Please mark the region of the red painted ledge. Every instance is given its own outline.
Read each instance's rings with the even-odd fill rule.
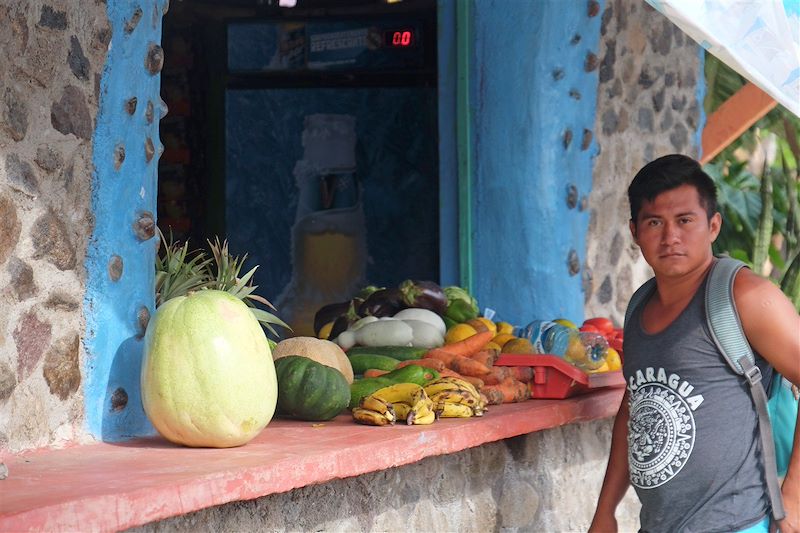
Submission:
[[[255,439],[243,447],[228,449],[193,449],[175,446],[158,437],[117,444],[100,443],[63,449],[34,451],[4,459],[10,475],[0,482],[0,531],[115,531],[233,501],[251,499],[314,484],[410,464],[429,456],[452,453],[490,442],[576,422],[609,417],[615,414],[623,393],[623,388],[609,388],[562,400],[531,400],[523,403],[493,406],[483,418],[440,420],[429,426],[370,427],[354,424],[348,414],[322,424],[276,419]]]

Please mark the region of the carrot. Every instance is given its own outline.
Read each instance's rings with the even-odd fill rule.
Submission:
[[[377,369],[368,369],[363,372],[363,377],[368,378],[378,377],[386,374],[390,372],[389,371]]]
[[[498,405],[504,403],[504,396],[501,390],[497,388],[500,385],[493,385],[491,386],[485,386],[481,389],[481,393],[486,399],[486,405]]]
[[[472,376],[461,376],[461,380],[462,379],[470,383],[479,391],[481,390],[484,385],[484,381],[480,378]]]
[[[469,356],[483,349],[486,345],[493,337],[493,333],[490,331],[483,331],[469,337],[460,341],[448,344],[440,348],[432,350],[430,351],[436,351],[441,350],[454,355]]]
[[[406,366],[415,365],[428,368],[441,372],[445,367],[445,363],[439,359],[429,358],[422,358],[424,359],[409,360],[400,362],[395,368],[396,369],[402,368]]]
[[[530,390],[527,385],[511,377],[505,379],[500,383],[496,385],[488,385],[483,388],[481,392],[485,394],[490,398],[496,397],[498,394],[502,396],[502,403],[512,403],[527,400],[530,396]]]
[[[455,356],[447,366],[451,369],[462,375],[479,377],[490,373],[491,368],[482,363],[465,356]]]
[[[456,378],[465,379],[465,377],[458,373],[448,368],[444,368],[440,373],[441,378],[442,377],[452,377]]]
[[[530,383],[533,379],[533,375],[534,371],[532,367],[516,366],[511,368],[513,377],[519,381],[525,383]]]
[[[486,385],[496,385],[501,383],[505,379],[512,376],[512,372],[511,367],[501,366],[495,366],[491,368],[490,373],[486,375],[481,377]]]
[[[441,361],[446,365],[447,365],[452,361],[455,356],[455,354],[448,352],[441,348],[430,349],[425,355],[425,358],[437,359]]]
[[[481,350],[469,356],[472,359],[480,362],[490,367],[495,363],[498,357],[498,352],[495,350],[488,349],[484,350]]]

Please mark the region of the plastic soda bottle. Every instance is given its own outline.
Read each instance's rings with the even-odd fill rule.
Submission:
[[[573,365],[585,370],[595,370],[603,365],[608,348],[608,343],[602,335],[590,332],[581,332],[554,322],[545,320],[534,320],[521,331],[520,336],[529,340],[533,346],[535,353],[556,355]]]

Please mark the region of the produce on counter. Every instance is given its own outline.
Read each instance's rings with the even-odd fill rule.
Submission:
[[[289,355],[275,360],[278,386],[277,407],[278,414],[302,420],[317,421],[330,420],[347,408],[350,400],[350,388],[342,373],[336,369],[303,356]]]
[[[305,336],[284,339],[278,343],[272,353],[272,358],[276,360],[289,356],[302,356],[313,360],[319,363],[336,369],[342,373],[348,384],[353,382],[354,374],[349,358],[339,346],[332,342]]]
[[[351,396],[349,404],[351,408],[356,407],[362,398],[371,394],[376,390],[389,385],[401,383],[413,383],[419,385],[424,385],[429,381],[440,377],[438,372],[432,369],[416,365],[410,365],[397,369],[377,377],[367,377],[356,380],[351,384],[350,389]]]
[[[443,315],[456,323],[463,323],[478,316],[479,311],[476,299],[469,294],[465,289],[455,286],[451,286],[443,289],[447,299],[447,307]]]
[[[400,284],[399,289],[403,296],[404,302],[408,308],[416,308],[427,309],[441,315],[446,312],[448,305],[448,299],[443,289],[436,283],[429,281],[418,281],[406,280]]]
[[[194,447],[230,447],[243,445],[255,437],[272,419],[276,406],[278,388],[275,370],[264,331],[248,307],[237,297],[222,291],[206,289],[170,299],[160,306],[148,324],[145,336],[141,380],[142,404],[148,417],[160,434],[172,442]]]
[[[388,356],[401,361],[420,359],[424,357],[428,349],[424,348],[419,348],[407,346],[375,346],[369,347],[355,346],[347,351],[347,356],[350,357],[356,354],[372,354]]]
[[[421,385],[403,382],[381,388],[362,398],[352,412],[353,418],[357,423],[380,426],[391,425],[397,420],[398,414],[408,425],[417,424],[432,424],[435,420],[434,404]]]

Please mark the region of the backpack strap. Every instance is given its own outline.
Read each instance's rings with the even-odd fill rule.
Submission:
[[[763,385],[761,371],[755,364],[755,357],[744,333],[733,296],[733,285],[736,274],[745,264],[740,261],[727,257],[720,257],[712,267],[706,287],[705,306],[707,320],[713,341],[733,371],[742,376],[747,380],[757,413],[765,467],[766,482],[774,519],[781,520],[785,515],[777,473],[776,457],[771,424],[767,407],[767,396]]]

